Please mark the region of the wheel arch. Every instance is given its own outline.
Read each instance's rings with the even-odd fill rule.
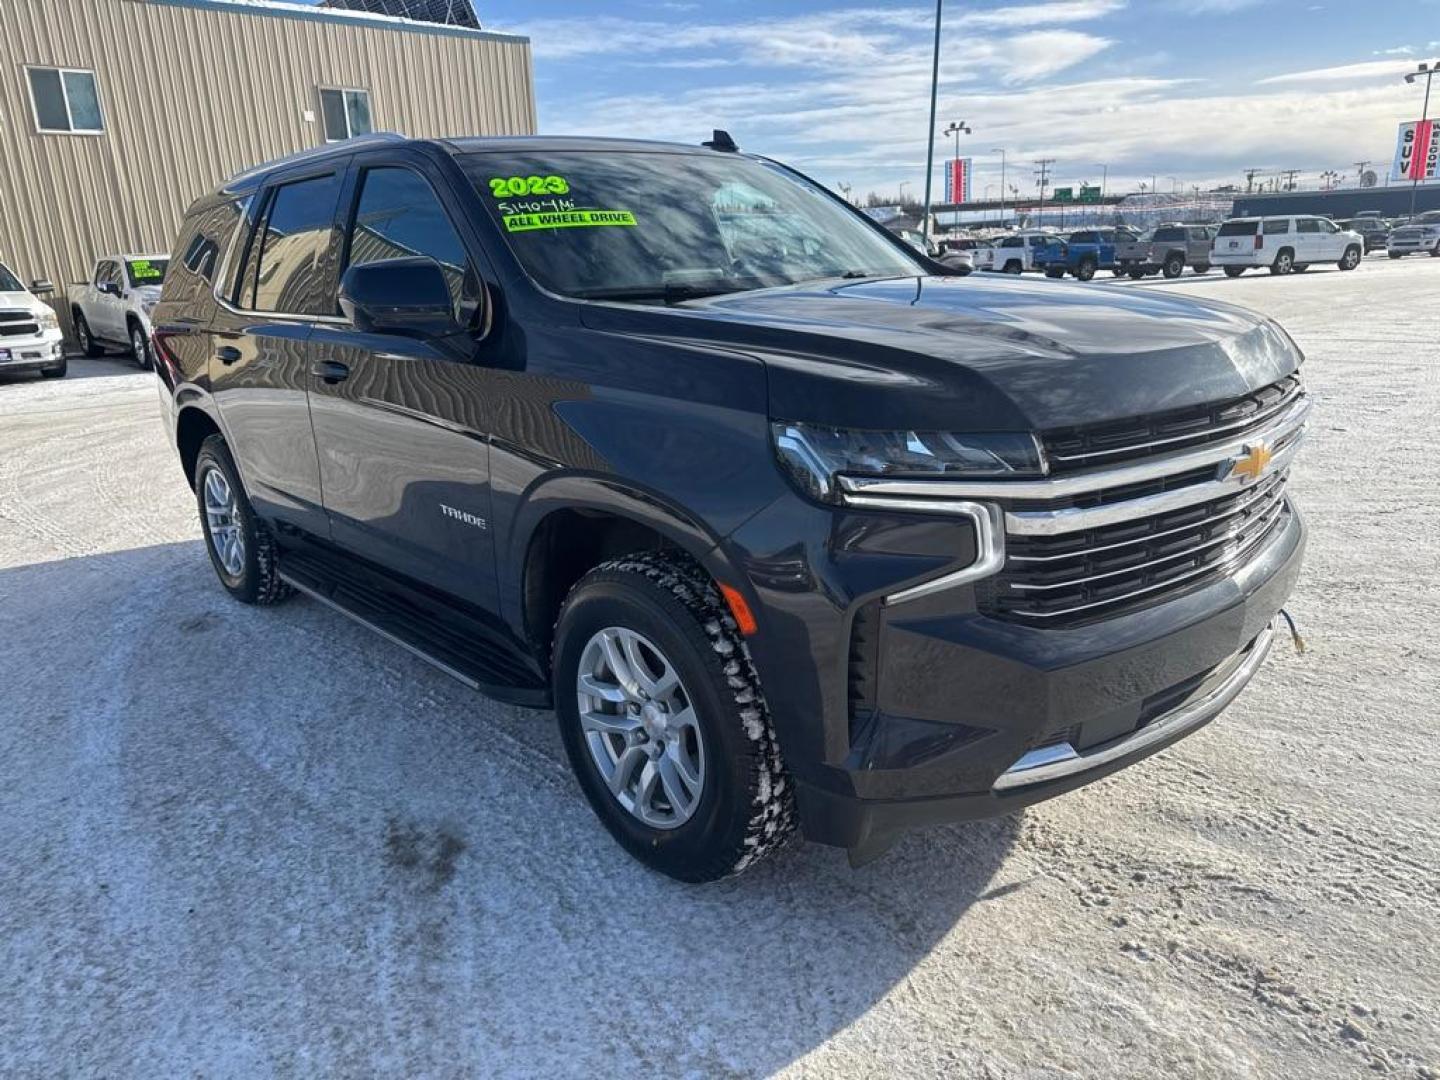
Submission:
[[[616,482],[613,478],[571,474],[549,479],[527,496],[517,513],[502,558],[501,591],[508,622],[534,650],[544,669],[548,671],[555,620],[567,593],[590,569],[611,558],[639,551],[673,551],[690,559],[715,581],[726,580],[744,588],[740,579],[718,551],[719,539],[692,515],[656,494]]]
[[[192,404],[181,407],[176,417],[175,430],[176,446],[187,481],[194,488],[194,472],[200,449],[205,439],[212,435],[223,435],[221,428],[214,418],[201,406]]]

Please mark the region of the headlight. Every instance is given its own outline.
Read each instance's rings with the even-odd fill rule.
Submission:
[[[772,422],[772,433],[778,460],[803,492],[823,502],[840,502],[835,477],[841,473],[866,476],[933,478],[962,476],[988,478],[1044,475],[1039,443],[1031,433],[988,433],[970,434],[930,431],[880,431],[846,430],[804,423]]]
[[[59,324],[58,317],[54,311],[47,306],[40,313],[37,320],[39,326],[42,331],[59,330]]]

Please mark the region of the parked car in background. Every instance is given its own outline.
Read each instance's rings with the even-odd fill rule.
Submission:
[[[1305,530],[1285,485],[1310,413],[1297,346],[1273,321],[1235,307],[1113,289],[1068,303],[1052,285],[944,278],[842,199],[780,164],[729,150],[579,138],[372,139],[317,149],[240,175],[199,200],[186,215],[155,324],[164,416],[218,582],[238,602],[272,605],[297,589],[346,614],[497,699],[558,712],[559,736],[583,794],[616,841],[649,867],[687,881],[709,881],[748,868],[795,831],[871,860],[913,826],[1005,814],[1103,777],[1187,736],[1220,713],[1261,667],[1301,564]],[[718,206],[784,232],[777,242],[736,246],[716,224]],[[294,660],[324,678],[355,664],[323,648],[328,628],[314,618],[316,648]],[[195,247],[234,252],[218,269],[182,256]]]
[[[1063,277],[1068,271],[1081,281],[1090,281],[1100,269],[1116,269],[1116,247],[1119,242],[1131,243],[1140,238],[1137,231],[1125,228],[1105,228],[1074,231],[1065,239],[1056,237],[1043,247],[1037,249],[1034,256],[1035,266],[1050,277]]]
[[[63,338],[55,311],[39,297],[54,291],[49,281],[37,280],[27,289],[16,274],[4,263],[0,263],[0,373],[35,371],[48,378],[63,377],[67,370]]]
[[[1364,238],[1364,252],[1368,254],[1373,251],[1386,248],[1391,227],[1379,216],[1360,216],[1355,218],[1342,220],[1335,222],[1340,229],[1355,232]]]
[[[1347,271],[1355,269],[1363,258],[1364,240],[1359,233],[1342,230],[1330,220],[1312,216],[1279,216],[1230,219],[1221,225],[1214,241],[1210,261],[1223,269],[1228,277],[1238,277],[1250,268],[1266,268],[1276,276],[1307,270],[1312,264],[1330,262]]]
[[[1389,235],[1387,251],[1391,259],[1398,259],[1411,254],[1425,252],[1432,256],[1440,257],[1440,211],[1429,211],[1419,215],[1393,230]]]
[[[942,246],[940,253],[936,256],[936,260],[943,266],[955,271],[961,275],[967,275],[974,271],[976,254],[974,249],[963,248],[947,250]]]
[[[998,239],[991,248],[985,249],[978,263],[978,269],[1015,274],[1019,274],[1036,269],[1034,259],[1035,253],[1058,238],[1052,233],[1044,231],[1023,231]]]
[[[1211,267],[1210,255],[1217,226],[1200,224],[1166,223],[1138,240],[1117,244],[1116,255],[1117,271],[1136,279],[1162,273],[1169,278],[1179,277],[1187,266],[1197,273],[1207,273]]]
[[[148,369],[152,366],[150,313],[159,301],[170,258],[163,254],[121,254],[105,256],[97,260],[89,282],[74,284],[67,292],[72,321],[79,346],[87,356],[96,357],[103,354],[107,346],[127,349],[142,368]]]

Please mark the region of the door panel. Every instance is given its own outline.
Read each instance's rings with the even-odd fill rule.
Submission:
[[[477,605],[494,610],[496,599],[489,477],[489,448],[484,418],[488,370],[455,358],[434,344],[388,335],[371,335],[325,325],[316,328],[310,350],[317,364],[340,364],[349,373],[342,381],[329,383],[312,376],[310,402],[324,496],[333,541],[348,550]]]
[[[455,332],[427,339],[395,333],[363,333],[349,326],[317,326],[311,348],[320,372],[311,380],[310,401],[332,541],[384,566],[486,609],[496,608],[496,594],[487,423],[492,373],[477,361],[475,327],[482,297],[473,254],[453,222],[458,218],[447,206],[445,186],[412,157],[383,154],[362,155],[352,176],[353,225],[346,230],[343,262],[356,265],[417,256],[435,259],[451,288]]]
[[[335,318],[336,219],[344,164],[320,175],[279,177],[259,196],[250,243],[240,246],[239,274],[212,327],[210,373],[212,391],[249,496],[261,513],[323,537],[329,535],[308,400],[312,359],[310,341],[315,323]]]

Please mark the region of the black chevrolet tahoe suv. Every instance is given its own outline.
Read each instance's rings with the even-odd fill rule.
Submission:
[[[949,275],[803,175],[718,139],[702,147],[565,137],[415,140],[376,136],[325,147],[240,174],[188,211],[153,322],[165,420],[196,498],[210,558],[223,586],[243,603],[274,604],[296,591],[343,612],[495,699],[555,711],[578,784],[614,838],[645,864],[684,881],[710,880],[750,866],[794,833],[872,859],[911,826],[1007,813],[1109,774],[1187,735],[1219,713],[1258,670],[1299,569],[1305,530],[1285,491],[1308,411],[1297,346],[1272,322],[1232,307],[1158,295]]]

